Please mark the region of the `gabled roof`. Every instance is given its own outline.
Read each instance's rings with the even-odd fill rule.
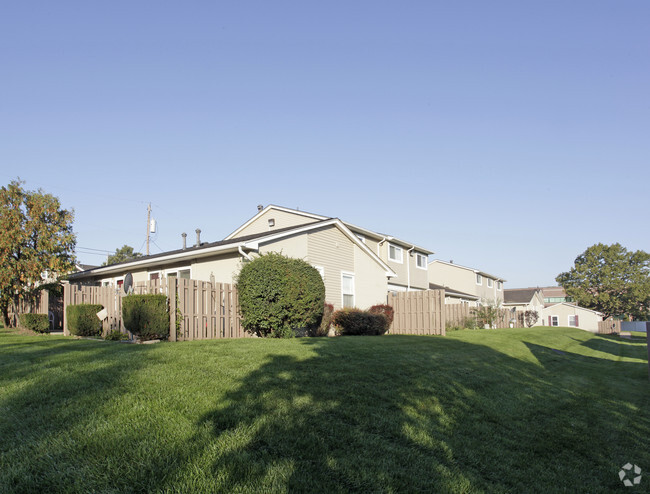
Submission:
[[[440,260],[433,260],[428,264],[430,265],[435,263],[439,263],[445,265],[462,269],[468,270],[487,278],[491,278],[497,281],[506,282],[507,280],[497,276],[478,270],[474,268],[468,267],[451,262],[448,262]]]
[[[429,283],[429,289],[434,290],[441,289],[445,289],[445,294],[457,298],[462,298],[472,300],[479,300],[480,297],[470,294],[450,289],[450,288],[432,283]]]
[[[504,289],[504,304],[527,304],[532,300],[536,293],[540,293],[541,298],[541,290],[537,288],[526,288],[522,289]],[[542,299],[543,302],[543,296]]]
[[[294,235],[311,231],[322,227],[335,226],[355,244],[385,270],[386,277],[397,277],[396,273],[350,231],[339,219],[333,218],[296,226],[283,228],[267,232],[253,234],[211,243],[204,243],[198,246],[175,250],[153,255],[140,257],[129,261],[108,266],[103,266],[70,275],[71,280],[97,275],[108,275],[130,269],[143,268],[153,265],[157,266],[181,262],[230,252],[257,251],[260,245]]]
[[[264,214],[271,210],[275,210],[295,214],[312,220],[321,221],[335,218],[320,215],[299,210],[284,207],[271,204],[263,208],[255,215],[229,235],[224,240],[235,238],[238,234]],[[375,239],[387,241],[411,248],[412,247],[419,252],[428,255],[433,254],[434,252],[406,241],[397,238],[392,236],[376,232],[342,221],[345,226],[352,231]]]
[[[561,302],[556,304],[555,304],[544,307],[544,311],[548,311],[554,307],[561,306],[559,305],[567,306],[572,308],[590,312],[595,314],[599,316],[604,316],[604,314],[598,311],[586,308],[572,303],[565,302]]]

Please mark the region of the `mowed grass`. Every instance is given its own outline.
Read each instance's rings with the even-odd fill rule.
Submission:
[[[135,345],[41,335],[32,337],[0,329],[0,492],[593,492],[646,492],[650,476],[650,389],[645,341],[598,336],[566,327],[529,329],[456,331],[446,337],[400,336],[272,340],[256,339]],[[638,487],[624,488],[617,474],[621,466],[629,462],[639,465],[647,476]]]

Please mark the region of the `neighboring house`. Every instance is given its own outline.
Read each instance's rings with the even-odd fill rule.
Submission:
[[[276,206],[258,207],[258,213],[222,241],[202,244],[197,232],[197,242],[194,246],[154,255],[146,256],[115,265],[99,267],[70,276],[70,281],[96,284],[121,286],[127,273],[131,273],[135,283],[158,278],[184,278],[226,283],[233,283],[243,264],[258,255],[270,252],[279,252],[287,256],[302,259],[314,266],[323,278],[326,290],[326,300],[337,308],[352,306],[365,308],[378,303],[385,303],[388,291],[428,289],[428,281],[426,268],[428,255],[432,252],[404,241],[345,223],[341,220]]]
[[[514,309],[519,312],[536,311],[538,315],[538,321],[534,324],[537,326],[542,324],[542,315],[544,307],[544,300],[541,288],[525,288],[523,289],[508,289],[504,290],[504,301],[503,306],[506,308]]]
[[[542,325],[547,326],[563,326],[574,327],[593,332],[598,332],[598,323],[603,320],[603,314],[593,310],[581,307],[570,303],[564,302],[545,307],[542,312]]]
[[[503,303],[503,284],[506,280],[497,276],[492,275],[476,269],[456,264],[439,260],[434,260],[429,263],[428,275],[429,273],[429,283],[443,287],[449,291],[471,295],[478,300],[471,305],[496,303],[497,305]],[[449,299],[449,303],[458,303],[463,300],[459,298]]]
[[[465,304],[473,306],[477,306],[481,299],[477,296],[466,293],[461,292],[439,285],[433,283],[429,283],[429,290],[438,290],[442,289],[445,290],[445,304]]]
[[[573,298],[568,296],[563,288],[558,286],[553,287],[542,287],[541,289],[543,294],[545,306],[555,305],[554,304],[567,302],[571,303],[574,302]]]

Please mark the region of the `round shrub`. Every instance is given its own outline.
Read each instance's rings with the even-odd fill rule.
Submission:
[[[367,311],[373,314],[382,314],[386,317],[387,327],[385,333],[389,329],[394,319],[394,310],[392,306],[385,304],[378,304],[373,306]]]
[[[102,329],[102,323],[98,318],[96,314],[103,309],[103,305],[93,304],[80,304],[78,305],[71,305],[66,308],[67,324],[68,328],[71,334],[78,336],[100,336]]]
[[[259,336],[292,337],[296,329],[311,328],[319,324],[323,313],[325,294],[324,283],[318,271],[304,260],[289,258],[277,253],[267,253],[244,265],[238,276],[237,284],[242,325],[246,330]]]
[[[124,327],[132,333],[136,335],[142,340],[165,339],[169,336],[170,322],[168,303],[167,296],[160,294],[148,294],[144,295],[129,295],[122,298],[122,314]]]
[[[24,328],[37,332],[44,333],[50,331],[50,326],[48,316],[47,314],[21,314],[19,317],[20,325]]]

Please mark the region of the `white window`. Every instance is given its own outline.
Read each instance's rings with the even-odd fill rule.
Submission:
[[[482,275],[477,273],[476,276],[476,284],[478,285],[482,285]]]
[[[503,282],[499,281],[497,283],[497,290],[500,291],[502,290],[502,283]]]
[[[551,326],[555,326],[555,327],[559,326],[559,316],[553,315],[555,316],[549,316],[549,325]]]
[[[400,263],[404,262],[403,261],[403,252],[402,248],[399,247],[391,244],[389,244],[389,260]]]
[[[569,315],[568,318],[568,326],[571,327],[578,327],[578,317],[575,315]]]
[[[416,264],[418,268],[422,269],[426,269],[428,268],[427,261],[427,256],[423,255],[424,254],[417,253],[416,256]]]
[[[355,307],[354,292],[354,275],[349,273],[342,273],[342,304],[344,308],[351,307]]]
[[[491,278],[487,278],[487,284],[488,288],[492,288],[493,286],[493,280]]]

